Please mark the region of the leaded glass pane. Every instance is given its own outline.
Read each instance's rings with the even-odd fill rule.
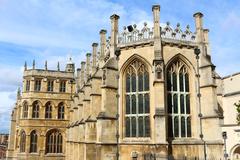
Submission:
[[[174,113],[178,113],[178,95],[176,94],[175,93],[173,97],[173,101],[174,105],[173,103],[174,108],[172,109],[174,109]]]
[[[136,75],[134,73],[131,78],[133,78],[130,80],[132,80],[131,84],[132,88],[132,92],[136,92]]]
[[[145,113],[150,113],[150,108],[149,105],[150,107],[149,102],[149,94],[145,94],[144,96],[145,102]]]
[[[170,91],[171,91],[171,84],[172,86],[171,79],[171,72],[167,72],[167,90]]]
[[[186,95],[186,113],[189,114],[190,114],[190,100],[189,95]]]
[[[136,137],[137,127],[136,122],[136,118],[134,117],[133,116],[131,120],[132,126],[132,137]]]
[[[179,137],[179,119],[177,115],[175,118],[174,116],[174,137]]]
[[[136,95],[132,95],[131,99],[132,101],[132,114],[136,114]]]
[[[173,128],[172,121],[172,116],[168,116],[168,125],[169,123],[168,128],[168,135],[169,137],[173,137],[173,130],[172,126]]]
[[[172,113],[172,95],[169,93],[168,92],[168,97],[167,101],[168,105],[168,113]]]
[[[139,76],[138,74],[138,89],[139,91],[143,91],[143,74],[141,72]]]
[[[143,131],[144,128],[143,117],[139,117],[138,120],[138,126],[139,132],[138,136],[141,137],[143,137],[144,133],[144,129]]]
[[[145,137],[150,137],[150,123],[149,116],[146,116],[145,119]]]
[[[187,137],[191,137],[191,118],[189,116],[187,119]]]
[[[184,114],[185,110],[184,101],[184,95],[180,95],[180,106],[181,114]]]
[[[185,123],[185,118],[183,117],[181,117],[181,137],[186,137]]]
[[[173,91],[177,91],[177,77],[176,73],[173,73],[172,76],[173,80],[172,78],[173,83],[172,81],[173,85]]]
[[[144,90],[147,91],[149,90],[149,76],[148,72],[145,72],[144,75]]]
[[[184,82],[184,77],[183,73],[180,73],[179,76],[180,87],[180,91],[184,91],[184,87],[183,80]]]
[[[126,92],[130,92],[130,78],[129,74],[127,74],[126,79]]]
[[[189,92],[189,77],[187,73],[185,75],[185,91],[188,92]]]
[[[126,95],[126,114],[130,114],[130,96],[128,95]]]
[[[143,113],[143,95],[141,94],[138,95],[139,108],[138,113]]]
[[[126,134],[125,132],[126,136],[126,137],[130,137],[130,118],[128,116],[126,119],[126,123],[125,121],[126,125]]]

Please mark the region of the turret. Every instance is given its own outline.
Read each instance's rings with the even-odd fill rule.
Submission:
[[[75,65],[72,61],[72,59],[70,56],[69,60],[66,65],[65,71],[68,72],[74,72],[75,70]]]

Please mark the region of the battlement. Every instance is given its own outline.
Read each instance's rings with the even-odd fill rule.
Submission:
[[[40,77],[54,77],[69,78],[71,79],[74,78],[74,72],[68,72],[64,71],[52,70],[36,69],[27,69],[29,70],[25,70],[23,76],[26,77],[31,77],[35,76]]]

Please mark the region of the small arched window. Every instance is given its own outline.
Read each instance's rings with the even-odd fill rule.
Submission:
[[[168,116],[168,136],[171,137],[179,137],[177,138],[191,137],[191,125],[190,106],[190,102],[189,81],[189,75],[188,70],[185,64],[184,65],[181,61],[177,61],[171,65],[167,70],[167,94]]]
[[[58,119],[64,119],[64,116],[65,108],[63,103],[60,103],[58,107]]]
[[[37,134],[35,130],[31,132],[30,137],[30,153],[37,152]]]
[[[35,101],[33,104],[32,109],[32,118],[39,118],[39,111],[40,107],[39,102]]]
[[[25,131],[22,131],[20,135],[20,152],[25,152],[26,142],[26,135]]]
[[[62,148],[63,138],[61,133],[57,130],[52,130],[48,132],[46,138],[46,153],[62,153]]]
[[[48,102],[45,106],[45,118],[51,119],[52,117],[52,106],[50,102]]]
[[[23,118],[28,118],[28,104],[26,102],[23,104],[22,117]]]
[[[150,135],[150,123],[149,118],[150,110],[150,106],[149,101],[150,103],[149,94],[150,94],[149,89],[149,74],[146,66],[141,62],[137,60],[134,60],[129,66],[126,70],[125,77],[125,85],[126,83],[125,90],[125,136],[128,137],[149,137]]]

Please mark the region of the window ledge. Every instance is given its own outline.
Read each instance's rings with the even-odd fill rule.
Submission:
[[[122,142],[127,143],[141,143],[145,142],[146,143],[150,143],[151,142],[151,138],[149,137],[138,137],[140,138],[132,137],[127,137],[123,138]]]
[[[48,153],[44,156],[47,157],[64,157],[66,156],[62,153]]]

